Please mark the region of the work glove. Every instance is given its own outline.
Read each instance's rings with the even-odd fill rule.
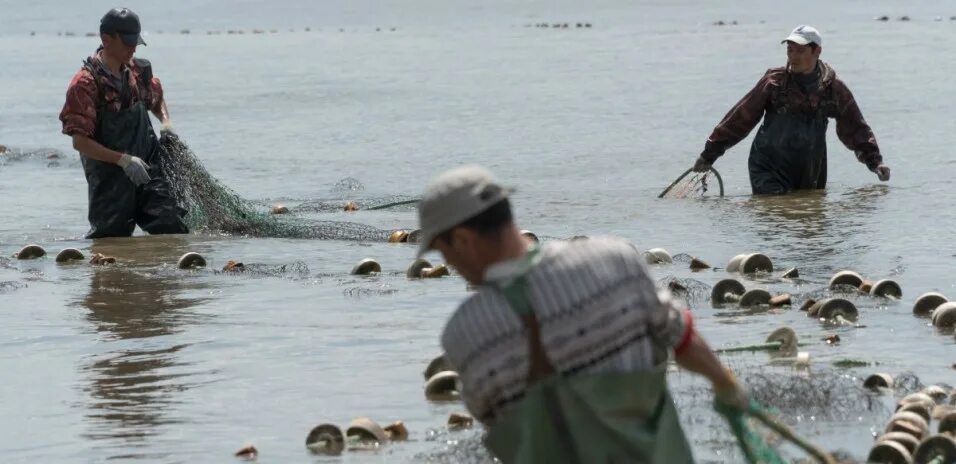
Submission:
[[[123,154],[117,164],[122,168],[127,176],[136,187],[146,183],[151,179],[148,173],[149,165],[140,158],[126,154]]]
[[[695,172],[706,172],[710,170],[713,165],[707,161],[702,157],[698,157],[692,169]]]
[[[880,181],[888,181],[890,178],[890,168],[884,164],[880,164],[873,170],[877,175]]]

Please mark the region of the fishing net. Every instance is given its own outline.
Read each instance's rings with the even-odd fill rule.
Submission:
[[[712,186],[714,180],[716,180],[717,188],[716,192],[719,192],[719,196],[724,196],[724,189],[722,179],[719,174],[715,169],[711,168],[710,170],[702,173],[693,171],[693,169],[688,169],[663,191],[659,194],[658,198],[697,198],[705,196],[709,192],[713,193]]]
[[[160,141],[159,168],[169,181],[173,195],[179,205],[187,210],[185,221],[191,230],[199,232],[220,232],[229,234],[261,237],[328,239],[370,241],[386,241],[391,232],[362,224],[340,221],[319,221],[273,215],[260,205],[244,199],[209,173],[187,145],[175,133],[165,132]]]

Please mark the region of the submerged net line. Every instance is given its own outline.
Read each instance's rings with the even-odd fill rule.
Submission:
[[[379,198],[361,199],[328,199],[307,201],[295,206],[292,210],[297,213],[306,212],[332,212],[343,211],[344,207],[347,202],[353,203],[359,211],[368,210],[400,210],[415,211],[419,198],[406,195],[394,195]]]
[[[705,196],[710,189],[708,178],[712,173],[717,182],[719,195],[724,197],[724,188],[721,176],[716,170],[712,168],[705,172],[694,172],[692,168],[687,170],[663,191],[658,196],[658,198],[676,198],[701,197]]]
[[[278,217],[257,206],[255,202],[244,199],[209,173],[192,151],[178,136],[172,133],[165,133],[160,141],[159,168],[170,183],[170,189],[177,203],[187,210],[185,221],[192,231],[217,232],[258,237],[324,239],[367,241],[386,241],[391,232],[362,224],[343,221],[321,221],[290,217]]]

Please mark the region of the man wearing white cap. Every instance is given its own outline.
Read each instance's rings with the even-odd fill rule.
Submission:
[[[705,376],[712,382],[718,402],[742,409],[748,404],[747,396],[694,329],[691,314],[672,305],[666,294],[658,294],[637,249],[622,240],[607,238],[537,243],[523,236],[513,221],[508,190],[495,182],[487,171],[473,165],[446,171],[431,182],[419,205],[421,243],[418,256],[434,248],[442,253],[446,261],[478,289],[456,311],[446,325],[441,339],[447,360],[459,375],[464,402],[471,413],[490,429],[484,442],[503,463],[628,462],[693,463],[693,458],[666,384],[666,362],[671,353],[680,366]]]
[[[704,172],[727,150],[744,139],[763,118],[763,123],[753,141],[748,164],[753,194],[779,194],[801,189],[823,189],[827,178],[826,133],[829,118],[835,119],[837,135],[843,144],[882,181],[890,180],[890,168],[884,164],[874,134],[864,118],[851,92],[829,65],[819,59],[822,49],[822,36],[811,26],[801,25],[781,42],[787,45],[787,66],[768,70],[753,89],[729,111],[712,132],[694,166],[695,171]]]

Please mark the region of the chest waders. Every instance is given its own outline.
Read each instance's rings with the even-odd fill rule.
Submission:
[[[525,394],[488,432],[484,442],[494,455],[504,463],[576,463],[585,464],[652,463],[681,464],[693,462],[692,453],[680,426],[676,410],[666,385],[665,365],[643,372],[583,374],[565,377],[553,367],[541,343],[540,326],[531,304],[528,289],[527,274],[534,265],[540,248],[536,247],[527,254],[517,278],[513,282],[498,287],[525,326],[528,336],[530,366]]]
[[[828,117],[835,114],[831,87],[805,93],[795,88],[788,75],[781,89],[771,95],[770,110],[766,114],[752,144],[748,164],[753,194],[779,194],[802,189],[821,189],[825,187],[827,178],[827,157],[826,136]]]
[[[150,166],[149,173],[151,181],[137,188],[118,165],[80,156],[88,184],[89,209],[88,216],[91,227],[86,238],[115,237],[131,236],[137,224],[146,232],[152,234],[171,234],[188,233],[188,228],[183,221],[185,210],[178,207],[170,192],[168,183],[158,168],[159,145],[151,123],[145,103],[141,100],[128,105],[132,91],[124,71],[119,97],[121,110],[114,110],[105,99],[103,85],[95,64],[89,59],[83,64],[92,74],[97,84],[97,123],[93,139],[108,149],[142,158]],[[148,60],[137,60],[142,72],[141,76],[147,86],[151,79],[151,70]]]

